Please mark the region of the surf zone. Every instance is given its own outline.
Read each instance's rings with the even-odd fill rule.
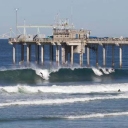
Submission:
[[[124,69],[101,68],[102,67],[98,68],[93,67],[91,68],[67,68],[49,69],[33,68],[11,69],[1,70],[0,73],[0,78],[1,84],[4,84],[5,80],[8,84],[16,83],[16,84],[20,83],[33,84],[38,84],[42,83],[46,81],[57,82],[62,82],[79,81],[90,81],[95,82],[116,81],[117,78],[123,79],[127,77],[128,71],[128,70]]]

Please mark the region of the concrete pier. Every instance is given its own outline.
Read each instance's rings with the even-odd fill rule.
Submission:
[[[106,60],[107,62],[106,53],[106,45],[108,45],[111,47],[112,47],[111,55],[110,55],[112,59],[112,65],[114,68],[115,63],[114,61],[115,47],[119,47],[119,67],[122,67],[122,46],[124,45],[128,45],[128,38],[119,38],[105,37],[101,38],[95,37],[90,37],[90,31],[81,29],[79,30],[70,28],[65,25],[63,23],[61,27],[56,26],[52,26],[53,28],[53,35],[49,36],[46,38],[43,36],[36,34],[38,35],[32,36],[34,35],[29,35],[23,34],[19,35],[15,38],[9,38],[9,42],[13,47],[13,62],[15,65],[16,61],[16,45],[21,45],[21,62],[25,61],[24,60],[24,45],[28,46],[27,47],[27,63],[30,63],[31,59],[31,46],[34,45],[35,45],[35,60],[39,65],[39,59],[41,59],[41,64],[44,64],[44,58],[45,54],[44,51],[44,47],[45,45],[49,45],[49,50],[48,48],[49,55],[49,59],[51,64],[54,60],[54,54],[55,56],[55,60],[58,65],[61,63],[62,65],[70,63],[71,63],[72,66],[74,62],[74,54],[79,54],[79,62],[80,66],[87,65],[89,68],[90,64],[90,50],[91,52],[91,53],[96,55],[94,59],[96,59],[96,61],[95,63],[97,67],[99,65],[98,62],[98,52],[103,54],[103,62],[102,62],[104,67],[107,65]],[[85,52],[85,46],[86,48],[86,53],[88,54],[85,54],[87,58],[87,64],[84,64],[83,61],[83,56]],[[100,48],[98,49],[99,46],[103,46],[103,51],[101,50],[100,52]],[[70,54],[70,58],[68,58],[68,54]],[[70,62],[67,61],[70,60]],[[29,27],[31,26],[26,26]],[[55,46],[55,51],[54,49]],[[41,57],[40,55],[41,53]]]

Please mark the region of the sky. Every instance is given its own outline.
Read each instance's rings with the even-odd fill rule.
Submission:
[[[84,29],[91,30],[91,35],[94,36],[107,37],[105,36],[114,37],[118,37],[122,36],[124,37],[128,37],[128,0],[0,0],[0,35],[10,31],[9,30],[11,27],[15,32],[16,17],[16,13],[15,9],[19,7],[18,13],[17,11],[18,19],[18,25],[23,25],[24,19],[25,19],[27,25],[45,25],[54,24],[56,15],[59,14],[59,19],[65,19],[67,18],[74,23],[75,28],[79,29],[83,28]],[[52,33],[51,29],[40,29],[41,33],[46,33],[47,35]],[[26,33],[35,33],[38,31],[34,29],[29,29]],[[20,31],[23,32],[22,28]]]

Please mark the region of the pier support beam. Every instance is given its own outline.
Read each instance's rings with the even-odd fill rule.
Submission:
[[[80,66],[83,66],[83,47],[84,49],[83,41],[81,41],[81,46],[80,59]]]
[[[119,48],[119,56],[120,60],[118,61],[120,61],[120,65],[119,65],[121,69],[122,65],[122,45],[120,45]]]
[[[16,44],[13,44],[13,64],[17,63],[16,62]]]
[[[41,44],[41,64],[44,64],[44,46],[45,45]]]
[[[27,46],[27,62],[28,64],[31,60],[31,45],[29,43]]]
[[[65,47],[63,43],[61,47],[62,57],[62,64],[65,64]]]
[[[60,56],[60,49],[59,51],[60,46],[58,46],[58,52],[57,50],[58,55],[58,59],[57,62],[58,60],[58,64],[59,66]]]
[[[21,61],[23,64],[24,60],[24,46],[25,45],[21,44]]]
[[[80,66],[83,66],[83,52],[81,50],[80,57]]]
[[[58,45],[56,45],[56,63],[58,63]]]
[[[115,64],[114,63],[114,55],[115,47],[116,46],[112,45],[112,66],[113,68]]]
[[[106,66],[106,47],[107,46],[103,45],[103,66]]]
[[[98,47],[97,45],[96,54],[96,65],[98,68]]]
[[[87,48],[87,65],[89,68],[90,64],[90,50],[88,46]]]
[[[73,65],[74,59],[74,55],[73,48],[73,44],[71,47],[71,65]]]
[[[66,46],[65,51],[65,64],[68,64],[68,50]]]
[[[59,47],[60,46],[56,45],[56,63],[59,64]]]

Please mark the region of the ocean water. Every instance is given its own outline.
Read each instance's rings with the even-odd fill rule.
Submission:
[[[119,49],[116,45],[115,50],[115,66],[114,70],[111,70],[111,47],[107,45],[107,69],[102,67],[102,46],[99,47],[99,69],[95,68],[95,52],[91,50],[90,57],[90,61],[91,65],[88,69],[86,66],[86,53],[84,56],[84,63],[83,67],[79,67],[79,55],[75,54],[73,67],[69,64],[65,66],[59,65],[59,68],[54,61],[52,65],[49,62],[49,55],[48,46],[45,46],[45,62],[43,66],[35,64],[34,45],[32,48],[32,63],[28,65],[26,63],[26,53],[25,56],[25,60],[24,65],[19,65],[20,57],[20,46],[17,46],[16,57],[16,65],[12,65],[12,46],[8,44],[8,40],[0,40],[0,128],[56,128],[63,128],[67,127],[72,128],[127,128],[128,126],[128,63],[127,46],[123,46],[123,66],[120,70],[119,65]],[[43,73],[44,78],[43,80],[39,72]],[[54,59],[55,61],[55,54]]]

